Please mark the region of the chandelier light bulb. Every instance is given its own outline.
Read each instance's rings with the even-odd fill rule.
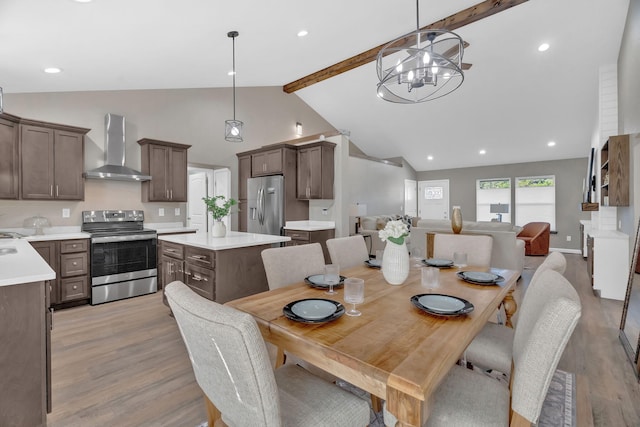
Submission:
[[[400,61],[399,59],[397,66],[396,65],[396,70],[399,74],[400,73],[402,72],[403,66],[401,62]]]
[[[445,79],[449,79],[451,76],[452,75],[448,72],[447,72],[443,74],[443,78]]]
[[[428,52],[425,52],[424,55],[423,60],[424,64],[428,64],[430,62],[431,58]]]
[[[413,70],[410,70],[408,73],[407,77],[409,81],[412,81],[414,77],[414,73]]]
[[[431,70],[433,74],[437,74],[439,70],[439,68],[436,64],[435,61],[433,65],[432,64]]]

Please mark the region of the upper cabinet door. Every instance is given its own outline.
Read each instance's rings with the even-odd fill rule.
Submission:
[[[57,130],[54,133],[54,198],[62,200],[84,200],[84,179],[82,175],[84,167],[84,135],[72,132]]]
[[[283,149],[276,149],[268,151],[252,154],[252,176],[260,176],[282,174],[283,172]]]
[[[142,183],[142,202],[166,201],[187,202],[187,151],[190,145],[175,143],[144,138],[138,141],[142,148],[142,173],[150,175],[153,179]]]
[[[0,199],[18,199],[19,195],[19,128],[18,123],[0,118]]]
[[[334,150],[335,144],[326,142],[315,143],[300,147],[297,154],[297,197],[300,199],[333,199],[334,171]]]
[[[54,133],[53,129],[36,126],[26,125],[21,125],[20,146],[22,188],[21,195],[23,199],[54,199]]]

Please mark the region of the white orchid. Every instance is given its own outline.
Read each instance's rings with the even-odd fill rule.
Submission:
[[[401,245],[404,241],[404,238],[409,235],[409,231],[407,225],[403,221],[399,220],[395,220],[391,221],[388,221],[384,229],[379,231],[379,238],[383,241],[389,240],[393,243]]]

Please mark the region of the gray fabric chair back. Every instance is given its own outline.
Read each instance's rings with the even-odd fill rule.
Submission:
[[[533,275],[529,286],[534,283],[541,272],[547,269],[550,269],[562,274],[565,272],[567,263],[566,264],[566,259],[562,253],[554,251],[549,253],[544,261],[536,270]]]
[[[493,241],[493,237],[486,235],[469,235],[457,234],[437,233],[434,237],[433,257],[452,260],[455,252],[463,252],[467,253],[467,263],[469,266],[490,267]]]
[[[578,294],[571,284],[559,273],[550,269],[546,269],[540,273],[535,285],[528,290],[521,307],[518,325],[515,331],[513,346],[513,360],[514,364],[512,390],[512,409],[534,424],[537,422],[551,379],[566,346],[581,315],[581,304]]]
[[[284,286],[303,281],[305,277],[314,274],[323,274],[325,262],[322,249],[319,243],[312,244],[282,247],[265,249],[261,254],[268,282],[269,289],[273,290]]]
[[[206,395],[222,414],[222,420],[230,426],[281,426],[281,418],[278,388],[263,339],[252,316],[234,309],[202,298],[181,282],[173,282],[166,286],[165,292],[189,354],[197,382]]]
[[[332,263],[340,265],[341,270],[361,265],[369,258],[367,247],[363,235],[356,235],[354,236],[330,239],[326,241],[327,247]]]

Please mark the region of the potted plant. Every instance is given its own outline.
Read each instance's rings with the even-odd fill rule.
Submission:
[[[208,211],[212,216],[214,220],[214,224],[212,230],[212,237],[224,237],[226,234],[226,227],[222,220],[225,217],[229,215],[231,207],[237,204],[236,200],[232,198],[227,199],[225,196],[219,195],[218,196],[208,197],[204,197],[203,200],[205,202]]]

